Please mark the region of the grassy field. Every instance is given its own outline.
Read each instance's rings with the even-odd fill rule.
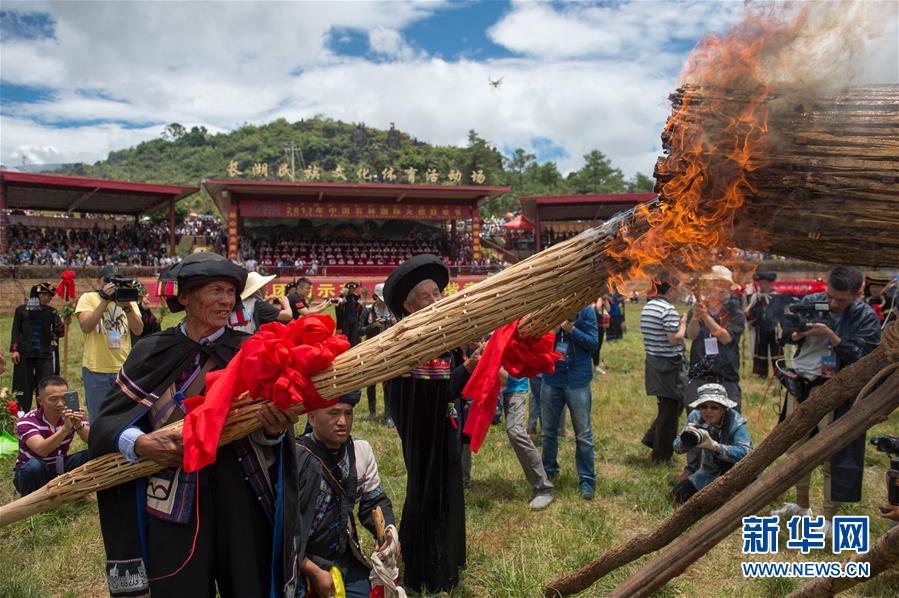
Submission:
[[[639,332],[631,329],[624,340],[604,345],[603,358],[608,374],[594,378],[592,414],[598,473],[597,499],[587,503],[577,496],[573,439],[562,439],[559,458],[563,470],[557,482],[557,499],[545,512],[533,513],[526,508],[531,493],[502,427],[493,427],[480,453],[474,457],[473,486],[467,493],[468,566],[453,597],[536,597],[542,584],[560,574],[583,565],[606,550],[639,533],[650,531],[675,508],[666,497],[676,470],[650,464],[647,449],[638,441],[655,412],[654,401],[644,395],[642,372],[643,355]],[[104,596],[103,550],[95,504],[79,502],[0,529],[0,596]],[[801,584],[792,580],[743,580],[741,572],[740,534],[738,530],[660,592],[660,596],[718,596],[730,598],[783,595]],[[397,436],[393,431],[359,417],[353,433],[370,441],[375,449],[385,487],[399,511],[405,491],[405,473]],[[779,404],[777,389],[753,378],[744,382],[744,410],[754,442],[759,443],[776,423]],[[875,512],[885,499],[884,476],[889,461],[868,447],[863,503],[844,507],[844,514],[871,514],[872,540],[889,527]],[[895,596],[899,581],[897,570],[847,592],[847,596]],[[70,341],[69,376],[73,387],[81,391],[81,331],[75,328]],[[601,596],[639,568],[640,561],[605,577],[581,595]],[[5,503],[15,498],[12,482],[13,457],[0,460],[0,502]],[[776,560],[837,560],[828,550],[805,555],[782,549]],[[871,433],[899,435],[899,412],[873,429]],[[821,506],[821,478],[817,471],[813,478],[813,508]],[[11,317],[0,318],[0,339],[8,339]],[[633,328],[639,309],[630,305],[628,317]],[[0,387],[11,385],[11,373],[0,376]],[[364,398],[356,414],[366,414]]]

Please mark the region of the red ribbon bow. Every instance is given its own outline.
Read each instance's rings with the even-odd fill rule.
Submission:
[[[56,289],[56,295],[66,301],[76,298],[75,275],[74,271],[67,270],[62,272],[61,277],[61,281]]]
[[[520,321],[515,321],[494,331],[475,369],[463,390],[463,396],[473,398],[463,431],[471,438],[471,450],[476,453],[480,448],[493,420],[500,391],[499,370],[501,364],[511,376],[518,378],[530,378],[540,374],[553,372],[556,361],[561,358],[561,354],[554,352],[555,335],[550,332],[538,338],[520,336],[517,329]]]
[[[234,398],[247,391],[254,398],[265,398],[282,410],[301,403],[308,412],[334,403],[326,400],[317,391],[311,380],[312,375],[330,366],[336,356],[348,349],[350,345],[345,336],[334,336],[335,321],[328,315],[310,315],[292,321],[286,325],[277,322],[263,325],[259,331],[245,342],[226,368],[209,373],[206,377],[206,395],[185,399],[184,406],[187,411],[183,429],[184,457],[184,471],[192,472],[214,462],[217,448],[223,427]]]

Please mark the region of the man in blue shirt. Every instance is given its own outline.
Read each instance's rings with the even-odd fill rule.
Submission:
[[[562,354],[562,358],[556,362],[554,372],[543,376],[541,392],[543,466],[550,480],[559,474],[559,465],[557,461],[558,441],[556,434],[564,405],[569,407],[576,439],[576,468],[579,479],[579,492],[584,499],[591,500],[595,493],[595,455],[590,415],[592,400],[590,385],[593,376],[592,357],[598,346],[598,335],[595,311],[592,305],[588,305],[577,314],[568,318],[557,330],[555,351]]]

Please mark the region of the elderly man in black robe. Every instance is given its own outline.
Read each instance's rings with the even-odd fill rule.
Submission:
[[[293,580],[283,578],[297,567],[292,535],[281,531],[294,528],[296,514],[281,506],[296,497],[296,457],[291,435],[283,433],[295,418],[268,405],[258,416],[264,428],[244,438],[219,447],[215,463],[189,474],[182,469],[183,447],[181,433],[160,428],[184,417],[182,400],[204,392],[206,373],[225,367],[249,335],[229,328],[243,311],[238,298],[247,276],[245,269],[214,253],[196,253],[163,271],[159,281],[171,311],[187,311],[182,324],[142,339],[128,356],[93,425],[89,446],[91,457],[120,451],[131,461],[148,459],[169,466],[160,472],[98,493],[101,528],[106,551],[109,591],[112,596],[148,596],[237,597],[293,594]]]
[[[466,360],[460,350],[453,350],[421,365],[408,374],[387,381],[386,388],[391,414],[401,439],[407,474],[407,488],[399,534],[403,538],[401,550],[405,567],[404,586],[417,590],[423,589],[429,592],[451,591],[458,583],[460,570],[466,562],[464,498],[462,478],[462,392],[480,356],[478,351]],[[439,257],[422,253],[402,263],[387,279],[384,289],[385,302],[398,320],[439,301],[449,280],[449,271]]]

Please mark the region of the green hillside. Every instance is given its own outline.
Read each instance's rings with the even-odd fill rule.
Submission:
[[[144,142],[132,148],[111,152],[107,159],[91,165],[81,164],[70,167],[64,172],[85,176],[160,183],[195,184],[204,178],[291,179],[290,154],[293,153],[293,180],[349,181],[406,182],[451,184],[453,172],[459,184],[474,184],[482,180],[484,185],[511,185],[513,192],[487,206],[486,213],[499,213],[517,206],[517,195],[639,191],[652,189],[652,180],[641,173],[629,181],[598,149],[587,153],[583,169],[562,177],[555,162],[538,163],[534,154],[518,149],[506,157],[472,130],[465,147],[437,146],[425,143],[392,127],[385,130],[318,117],[292,123],[282,118],[264,125],[245,125],[229,133],[211,134],[203,127],[186,128],[177,123],[168,124],[161,138]],[[212,205],[208,198],[196,197],[184,203],[184,210],[212,211]]]

